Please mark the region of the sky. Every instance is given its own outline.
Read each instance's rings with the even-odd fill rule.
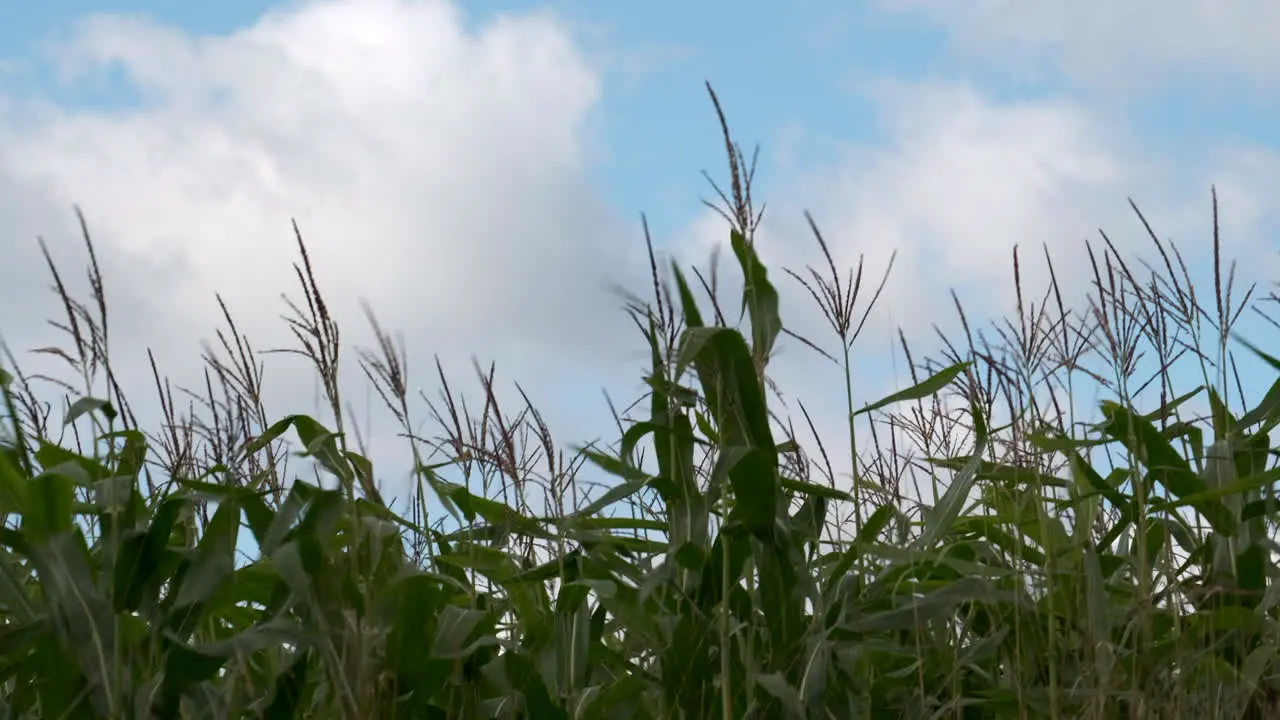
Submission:
[[[471,387],[471,361],[494,362],[510,398],[518,380],[564,445],[614,439],[603,390],[622,403],[639,393],[645,346],[623,314],[616,285],[644,294],[648,281],[641,222],[643,212],[661,255],[687,265],[703,264],[729,232],[701,200],[714,198],[702,172],[724,181],[723,145],[704,83],[713,84],[740,143],[761,148],[756,195],[768,205],[758,247],[782,292],[784,321],[808,337],[822,334],[822,320],[782,271],[820,260],[803,216],[811,211],[842,268],[865,258],[868,277],[878,277],[896,250],[893,273],[855,353],[857,402],[869,402],[907,384],[895,332],[933,351],[932,323],[954,323],[949,290],[961,295],[972,318],[1012,311],[1010,257],[1015,244],[1029,258],[1051,249],[1060,281],[1083,294],[1089,271],[1083,243],[1104,228],[1124,253],[1150,250],[1130,197],[1201,274],[1210,259],[1210,186],[1218,188],[1226,256],[1240,260],[1241,283],[1279,278],[1273,235],[1280,208],[1276,90],[1280,83],[1280,5],[1260,0],[1101,1],[892,0],[840,3],[522,1],[368,0],[193,3],[47,1],[9,11],[0,30],[0,335],[28,370],[46,361],[29,351],[58,340],[43,320],[59,312],[36,241],[41,236],[62,266],[79,271],[85,260],[72,206],[83,208],[106,276],[115,361],[141,415],[154,417],[147,348],[178,385],[200,384],[200,348],[220,325],[219,292],[242,330],[261,349],[290,343],[280,293],[298,298],[290,267],[297,257],[290,222],[297,221],[348,349],[374,344],[360,306],[367,301],[384,327],[403,334],[413,388],[435,396],[434,355],[459,384]],[[841,436],[842,375],[799,344],[784,342],[774,368],[783,386],[813,409],[820,426]],[[379,465],[392,487],[407,475],[402,442],[348,355],[345,377]],[[320,412],[305,362],[272,355],[265,378],[273,413]],[[1250,338],[1267,348],[1266,327],[1252,325]]]

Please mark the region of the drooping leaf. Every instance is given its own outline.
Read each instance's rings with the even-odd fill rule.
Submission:
[[[969,495],[989,439],[986,421],[983,412],[975,405],[970,406],[975,428],[975,445],[973,453],[964,468],[952,478],[947,490],[935,505],[926,512],[925,529],[916,542],[916,547],[929,547],[936,543],[951,526],[969,500]]]
[[[967,362],[962,362],[943,369],[926,379],[908,388],[889,395],[854,412],[854,416],[866,414],[895,403],[931,397],[952,383],[956,377],[967,370],[971,363]]]

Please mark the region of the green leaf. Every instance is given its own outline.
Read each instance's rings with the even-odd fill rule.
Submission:
[[[27,507],[27,497],[29,482],[24,472],[20,455],[16,449],[0,446],[0,512],[23,515]]]
[[[599,692],[592,695],[576,718],[583,720],[590,718],[634,717],[634,708],[642,705],[639,700],[650,687],[648,680],[637,674],[628,674],[606,684]]]
[[[37,618],[37,606],[27,591],[31,580],[31,569],[28,563],[21,562],[21,559],[8,553],[2,553],[0,557],[0,611],[12,622],[20,625],[35,622]]]
[[[434,658],[464,659],[481,646],[499,644],[498,638],[489,634],[492,623],[490,612],[447,605],[442,610],[438,618],[437,633],[432,643],[430,652]]]
[[[591,450],[582,450],[584,456],[606,472],[625,478],[623,482],[611,488],[586,506],[574,512],[574,516],[589,517],[597,514],[609,506],[638,492],[648,485],[651,479],[649,475],[631,467],[619,460]]]
[[[111,440],[124,439],[124,445],[115,457],[116,463],[115,474],[135,480],[144,469],[146,454],[148,447],[146,437],[140,430],[122,430],[102,435],[104,440]]]
[[[506,673],[512,685],[523,695],[529,717],[550,720],[568,720],[569,714],[554,702],[543,676],[524,653],[512,651],[504,654],[503,659]]]
[[[81,397],[71,404],[64,419],[64,426],[69,426],[81,417],[92,412],[100,411],[111,421],[118,415],[108,400],[89,397]]]
[[[782,490],[804,496],[822,498],[828,500],[837,500],[849,502],[853,501],[852,496],[848,493],[829,486],[797,480],[792,478],[782,477],[780,481]]]
[[[285,671],[277,677],[271,703],[263,714],[263,720],[291,720],[299,716],[303,703],[303,698],[306,690],[310,665],[309,661],[310,655],[305,652],[295,652],[293,660]]]
[[[951,526],[963,510],[966,504],[989,440],[988,429],[984,414],[974,403],[971,408],[975,429],[975,445],[973,453],[963,469],[953,477],[942,498],[926,512],[924,531],[914,544],[918,548],[930,547],[935,544]]]
[[[1255,408],[1243,414],[1239,420],[1239,425],[1246,428],[1261,423],[1268,427],[1274,427],[1280,420],[1280,377],[1272,383],[1272,384],[1263,398]]]
[[[962,362],[943,369],[932,376],[908,388],[885,397],[854,412],[853,416],[869,413],[894,403],[931,397],[951,383],[958,375],[967,370],[971,363],[967,362]]]
[[[734,501],[730,515],[730,521],[740,523],[750,531],[762,537],[771,533],[781,505],[779,494],[779,482],[775,457],[762,448],[731,448],[721,453],[717,464],[724,466],[717,469],[717,474],[722,471],[727,473],[734,490]]]
[[[78,531],[64,531],[51,536],[33,548],[33,559],[44,592],[59,620],[56,624],[65,647],[71,652],[88,682],[95,705],[110,708],[111,715],[115,716],[117,699],[114,695],[113,671],[116,654],[116,637],[111,606],[95,585],[88,551]]]
[[[789,685],[785,677],[778,673],[770,673],[755,675],[755,682],[770,695],[780,702],[788,718],[802,719],[806,717],[799,695],[796,690]]]
[[[179,717],[182,695],[197,684],[213,677],[225,663],[227,659],[200,652],[196,649],[181,642],[170,641],[167,645],[164,658],[164,675],[153,708],[158,717]]]
[[[766,267],[760,262],[753,245],[738,230],[732,230],[730,239],[732,248],[740,264],[744,276],[742,308],[750,314],[752,333],[752,357],[756,367],[761,370],[770,356],[777,337],[783,328],[779,313],[779,300],[778,293],[769,280]]]
[[[432,472],[433,480],[431,484],[436,493],[449,501],[460,510],[468,522],[473,522],[478,515],[489,523],[531,537],[550,538],[550,534],[537,520],[530,518],[501,502],[471,493],[466,487],[436,478]]]
[[[990,583],[979,577],[963,577],[919,598],[915,598],[892,610],[866,616],[852,623],[851,628],[857,632],[879,632],[919,629],[925,622],[943,617],[959,604],[967,602],[992,602],[996,597]]]
[[[350,491],[355,474],[350,462],[343,453],[337,441],[341,436],[328,430],[312,418],[305,415],[292,415],[277,422],[247,445],[245,452],[249,454],[258,452],[277,439],[292,426],[304,447],[303,456],[315,458],[323,468],[341,480],[345,489]]]
[[[73,511],[74,489],[71,479],[61,470],[57,468],[41,474],[30,481],[31,502],[28,511],[22,518],[22,529],[37,543],[56,535],[70,531],[73,525]]]
[[[1103,428],[1105,433],[1126,446],[1147,468],[1151,477],[1160,482],[1176,497],[1183,498],[1203,493],[1207,488],[1185,460],[1153,424],[1114,402],[1106,401],[1102,404],[1102,410],[1108,421]],[[1219,532],[1231,535],[1236,521],[1226,506],[1217,497],[1197,500],[1192,506]]]
[[[96,720],[102,717],[112,717],[111,710],[100,692],[94,692],[90,680],[84,675],[75,658],[70,656],[65,643],[49,635],[36,645],[33,658],[36,671],[32,679],[38,700],[38,711],[35,717],[54,717],[67,720]]]
[[[704,324],[694,296],[686,279],[678,264],[672,261],[673,273],[677,286],[677,290],[681,303],[686,328],[702,328]],[[677,372],[676,378],[684,373]]]
[[[682,337],[678,363],[678,374],[691,365],[696,367],[707,405],[722,436],[721,445],[757,447],[776,455],[776,445],[773,440],[762,387],[752,362],[750,352],[741,334],[729,328],[688,328]]]
[[[1226,484],[1172,500],[1154,500],[1149,505],[1154,509],[1166,511],[1182,507],[1195,507],[1209,501],[1225,498],[1241,496],[1250,492],[1269,487],[1280,479],[1280,468],[1274,468],[1248,477],[1232,481]]]
[[[239,528],[239,508],[233,501],[225,500],[219,506],[204,533],[192,557],[188,568],[179,587],[173,606],[175,610],[181,610],[195,604],[207,601],[234,570],[235,549]]]

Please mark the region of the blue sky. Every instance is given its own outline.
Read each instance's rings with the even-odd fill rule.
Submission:
[[[944,70],[946,38],[937,28],[861,6],[833,11],[826,3],[798,2],[781,9],[764,3],[757,7],[683,3],[501,2],[488,0],[466,4],[468,24],[480,27],[495,14],[551,11],[578,29],[584,50],[600,63],[610,83],[595,112],[603,152],[595,168],[613,203],[650,214],[657,229],[672,229],[701,207],[697,199],[704,186],[696,172],[673,173],[671,167],[718,169],[721,161],[715,125],[701,80],[711,80],[733,110],[735,132],[773,148],[800,129],[814,140],[795,144],[796,162],[810,164],[822,158],[821,142],[839,139],[875,139],[878,133],[870,101],[858,91],[859,76],[931,77]],[[67,34],[77,20],[94,13],[138,14],[197,34],[226,34],[253,23],[261,14],[288,4],[240,1],[214,4],[134,2],[105,6],[88,2],[57,2],[26,7],[17,21],[0,30],[0,47],[17,49],[6,54],[31,62],[47,43]],[[103,70],[69,87],[37,59],[7,79],[10,87],[28,93],[55,97],[69,106],[125,109],[137,103],[139,95],[119,70]]]
[[[1133,195],[1158,228],[1205,265],[1210,184],[1218,184],[1230,256],[1242,258],[1247,279],[1267,283],[1275,272],[1277,114],[1280,56],[1265,28],[1280,27],[1280,11],[1260,3],[1137,2],[1118,10],[1108,2],[1031,0],[1011,12],[995,1],[879,0],[849,3],[412,2],[408,1],[161,3],[45,2],[8,15],[0,34],[0,248],[19,261],[0,269],[0,332],[19,355],[50,337],[27,309],[42,277],[32,238],[40,233],[66,263],[81,263],[69,206],[82,203],[106,260],[117,331],[140,394],[151,388],[138,354],[153,346],[171,375],[190,384],[199,378],[198,346],[219,322],[212,292],[222,292],[259,347],[286,342],[277,294],[291,289],[289,218],[297,217],[317,254],[321,278],[356,344],[368,345],[358,301],[369,300],[387,325],[403,331],[424,391],[433,395],[428,358],[437,352],[464,384],[472,352],[530,388],[566,444],[608,433],[600,387],[623,399],[634,393],[641,354],[603,280],[645,289],[638,214],[646,212],[661,250],[687,263],[700,263],[726,232],[699,203],[711,193],[699,171],[723,178],[722,146],[703,82],[714,84],[740,142],[762,145],[759,192],[770,208],[760,250],[775,265],[799,266],[816,259],[801,214],[812,209],[844,265],[865,254],[873,275],[899,250],[895,274],[859,352],[860,401],[870,401],[904,383],[890,343],[897,326],[931,350],[930,320],[950,321],[948,288],[956,288],[980,317],[1011,310],[1008,261],[1014,243],[1037,259],[1043,241],[1077,288],[1088,273],[1081,241],[1104,227],[1125,250],[1149,250],[1126,201]],[[779,371],[829,424],[839,425],[838,375],[792,346],[779,358]],[[314,408],[313,385],[286,364],[267,377],[277,414]],[[388,465],[400,461],[384,417],[372,423]],[[783,297],[788,309],[803,297],[792,286]],[[805,332],[821,326],[812,317],[793,321]]]

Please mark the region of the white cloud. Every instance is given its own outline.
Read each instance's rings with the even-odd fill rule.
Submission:
[[[917,362],[940,349],[930,326],[935,322],[950,333],[960,329],[948,290],[956,289],[974,328],[989,329],[990,321],[1015,311],[1011,250],[1020,245],[1025,302],[1040,302],[1047,278],[1042,246],[1048,246],[1068,307],[1082,308],[1092,274],[1084,240],[1101,252],[1100,228],[1107,232],[1127,261],[1154,258],[1154,249],[1126,200],[1132,195],[1162,238],[1176,241],[1203,293],[1212,277],[1205,261],[1211,258],[1209,185],[1216,182],[1222,207],[1225,255],[1248,261],[1241,274],[1250,280],[1266,280],[1276,268],[1267,233],[1276,223],[1265,177],[1275,163],[1273,155],[1244,147],[1223,151],[1216,142],[1203,157],[1191,152],[1166,160],[1151,156],[1124,123],[1078,102],[1060,99],[999,102],[964,84],[880,85],[874,90],[887,142],[879,146],[841,146],[827,167],[802,169],[769,182],[781,192],[764,194],[770,209],[758,241],[782,297],[785,322],[833,353],[838,346],[807,293],[780,270],[812,264],[825,274],[825,266],[800,211],[811,209],[842,273],[866,256],[859,313],[872,294],[894,250],[899,254],[879,306],[855,350],[854,404],[868,403],[911,384],[893,330],[903,327]],[[784,341],[772,374],[789,395],[789,412],[807,438],[795,399],[805,402],[838,469],[849,465],[844,423],[844,381],[840,371],[794,341]],[[725,242],[721,227],[706,217],[690,228],[689,262],[703,261],[711,244]],[[1093,388],[1078,388],[1077,409],[1092,413],[1100,397]],[[859,434],[860,453],[871,450],[865,424]],[[725,253],[726,276],[738,280],[731,255]],[[736,281],[722,295],[735,311]]]
[[[961,50],[1000,63],[1002,71],[1018,73],[1030,71],[1035,64],[1057,65],[1083,79],[1112,86],[1177,79],[1182,83],[1188,74],[1210,72],[1270,82],[1280,78],[1280,47],[1274,41],[1274,29],[1280,26],[1280,6],[1268,0],[1190,0],[1113,2],[1109,0],[905,0],[879,0],[882,6],[892,10],[921,12],[949,30]]]
[[[84,206],[106,268],[117,342],[138,392],[147,393],[144,348],[157,347],[163,367],[191,383],[198,339],[209,338],[218,322],[213,292],[221,292],[258,348],[286,343],[279,292],[297,293],[288,266],[297,258],[288,219],[298,217],[323,286],[350,342],[367,342],[357,300],[369,299],[386,327],[406,332],[412,377],[431,391],[430,354],[441,353],[456,374],[471,353],[493,359],[548,409],[562,439],[574,441],[602,432],[598,385],[631,391],[637,338],[604,283],[617,280],[643,292],[636,228],[615,218],[591,182],[588,121],[601,93],[601,79],[559,21],[543,14],[501,16],[470,31],[453,3],[403,0],[348,0],[298,5],[227,36],[197,36],[138,19],[105,15],[86,22],[59,54],[69,80],[120,67],[142,90],[143,106],[123,111],[0,100],[0,249],[19,261],[0,266],[0,308],[24,307],[46,281],[31,238],[42,232],[69,267],[82,259],[69,204]],[[948,288],[955,287],[978,321],[1012,309],[1010,251],[1021,243],[1028,288],[1044,277],[1040,245],[1049,244],[1061,280],[1082,293],[1088,265],[1082,244],[1102,226],[1126,249],[1147,243],[1125,200],[1134,194],[1160,230],[1203,258],[1208,182],[1218,181],[1231,240],[1251,249],[1273,219],[1272,201],[1258,185],[1276,162],[1247,148],[1195,166],[1146,157],[1122,124],[1066,99],[999,103],[964,85],[879,86],[886,146],[840,146],[827,168],[798,168],[775,181],[760,248],[783,295],[784,319],[809,338],[827,337],[806,293],[780,271],[820,260],[800,211],[810,207],[843,269],[865,253],[864,304],[895,248],[899,253],[885,296],[858,348],[857,403],[871,401],[908,383],[906,371],[891,372],[892,330],[902,324],[910,339],[932,347],[931,321],[954,327]],[[844,378],[792,341],[776,364],[783,388],[808,404],[839,467]],[[687,262],[704,263],[709,245],[728,237],[721,221],[700,218],[671,247]],[[44,340],[32,318],[58,309],[41,294],[42,305],[2,317],[5,338],[20,351]],[[282,392],[278,413],[300,410],[313,385],[276,369],[266,383]],[[725,310],[736,312],[733,257],[722,254]],[[1039,44],[1058,36],[1015,13],[1002,21],[1011,33],[1029,23]],[[1065,33],[1084,21],[1065,9]],[[976,15],[997,15],[989,2]]]
[[[762,243],[784,263],[793,267],[818,261],[817,248],[799,210],[810,208],[840,267],[849,268],[865,257],[864,293],[869,297],[895,250],[898,255],[882,301],[881,327],[903,325],[914,338],[929,331],[929,322],[951,314],[948,290],[953,286],[977,314],[988,315],[1012,305],[1011,251],[1021,244],[1025,273],[1042,264],[1041,244],[1050,246],[1059,277],[1078,278],[1088,263],[1082,245],[1101,226],[1115,232],[1116,220],[1132,221],[1125,197],[1145,187],[1155,166],[1129,150],[1124,131],[1109,125],[1079,104],[1059,99],[998,104],[966,85],[881,85],[875,91],[889,141],[883,146],[844,145],[833,149],[833,162],[784,179],[785,195],[770,199],[770,215]]]
[[[905,327],[909,338],[928,338],[930,323],[955,317],[948,290],[955,289],[976,323],[1014,311],[1012,250],[1019,245],[1024,293],[1028,301],[1048,286],[1043,247],[1048,247],[1067,305],[1079,307],[1093,275],[1084,241],[1103,249],[1099,228],[1107,233],[1127,261],[1154,258],[1154,248],[1128,202],[1132,196],[1163,241],[1176,241],[1198,279],[1203,277],[1211,236],[1210,185],[1218,186],[1225,257],[1247,259],[1249,279],[1265,281],[1276,268],[1270,233],[1277,218],[1267,173],[1277,166],[1273,151],[1207,140],[1203,149],[1165,158],[1154,155],[1124,120],[1065,98],[997,102],[967,84],[881,84],[874,88],[887,141],[883,146],[846,145],[837,149],[829,166],[785,179],[786,195],[770,199],[772,225],[767,241],[785,264],[814,263],[816,247],[800,219],[800,207],[811,209],[840,266],[851,267],[864,254],[868,271],[877,278],[896,249],[897,259],[883,298],[882,322]]]
[[[594,428],[580,425],[584,403],[603,408],[596,384],[618,378],[618,340],[635,341],[608,283],[627,282],[638,229],[615,219],[589,178],[589,119],[601,92],[601,79],[556,17],[540,13],[496,16],[471,29],[456,5],[440,0],[340,0],[293,5],[229,35],[196,35],[138,18],[102,14],[84,21],[59,53],[68,82],[118,67],[143,95],[140,107],[110,110],[14,99],[0,102],[0,174],[4,251],[20,261],[0,269],[0,307],[24,309],[4,316],[5,339],[19,352],[43,342],[30,317],[58,311],[46,294],[31,302],[33,288],[48,283],[34,252],[34,236],[41,232],[75,278],[85,259],[70,214],[73,202],[83,207],[106,269],[119,361],[137,394],[148,395],[145,347],[157,348],[162,366],[186,384],[194,382],[199,345],[220,325],[214,292],[223,293],[240,327],[261,348],[290,344],[279,293],[301,299],[290,266],[298,257],[289,222],[296,216],[346,343],[371,344],[358,304],[368,299],[386,328],[405,331],[414,381],[434,392],[429,356],[439,352],[454,372],[469,373],[469,355],[492,360],[550,406],[552,420],[571,420],[568,440],[580,440]],[[302,366],[272,362],[266,378],[280,413],[300,410],[314,389]],[[349,355],[351,379],[362,382]]]

